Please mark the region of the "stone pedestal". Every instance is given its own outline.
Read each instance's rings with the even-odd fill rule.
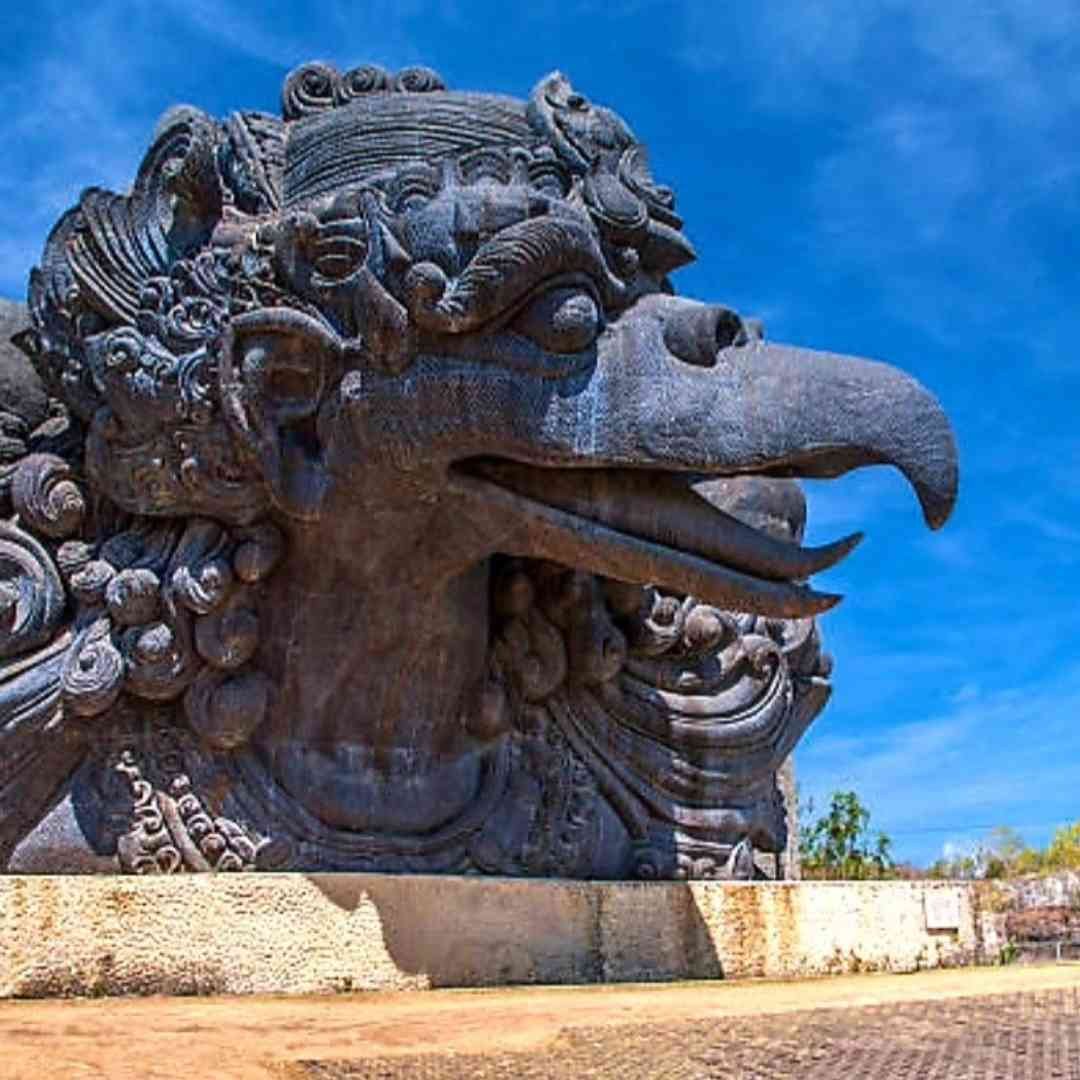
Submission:
[[[545,983],[576,984],[721,978],[788,977],[871,970],[902,971],[980,961],[983,936],[976,891],[964,883],[616,883],[424,876],[223,874],[156,877],[0,877],[0,997],[152,994],[323,993]],[[941,926],[940,911],[950,911],[957,925]]]

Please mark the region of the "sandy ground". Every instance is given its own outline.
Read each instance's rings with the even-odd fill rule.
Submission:
[[[839,977],[793,982],[738,982],[343,995],[334,997],[163,998],[24,1001],[0,1002],[0,1077],[28,1080],[51,1078],[220,1078],[226,1080],[420,1076],[542,1076],[787,1077],[832,1076],[979,1076],[1080,1078],[1080,964]],[[959,1032],[957,1049],[937,1054],[944,1066],[904,1064],[903,1052],[918,1053],[942,1031]],[[968,1045],[975,1056],[1000,1042],[1008,1061],[1000,1066],[979,1057],[977,1071],[962,1071],[957,1054]],[[841,1070],[842,1052],[866,1061]]]

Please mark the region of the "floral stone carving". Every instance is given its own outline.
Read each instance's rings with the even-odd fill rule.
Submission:
[[[882,364],[765,343],[760,326],[728,309],[676,297],[668,275],[694,258],[670,190],[653,180],[645,149],[617,115],[586,100],[558,73],[543,79],[527,100],[446,90],[435,73],[305,65],[286,80],[281,117],[244,111],[219,121],[188,107],[164,116],[129,194],[90,188],[54,228],[29,282],[29,317],[0,365],[0,853],[8,869],[175,871],[293,868],[647,878],[753,876],[755,851],[782,851],[788,828],[774,775],[830,694],[815,618],[837,600],[804,583],[849,552],[857,536],[820,548],[800,547],[806,508],[793,476],[832,477],[864,464],[893,463],[910,479],[930,527],[943,524],[956,497],[956,457],[950,427],[934,399],[906,375]]]

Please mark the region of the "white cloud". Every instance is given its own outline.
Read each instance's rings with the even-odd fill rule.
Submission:
[[[1057,513],[1048,513],[1040,508],[1037,500],[1031,498],[1011,503],[1007,511],[1008,518],[1024,526],[1049,545],[1050,552],[1073,562],[1077,556],[1073,549],[1080,549],[1080,528],[1070,522],[1076,520],[1076,508],[1063,499]]]

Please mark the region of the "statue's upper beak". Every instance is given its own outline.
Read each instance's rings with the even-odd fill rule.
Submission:
[[[647,330],[637,319],[620,326],[614,347],[626,364],[607,362],[603,369],[613,380],[612,416],[625,443],[655,444],[657,421],[662,423],[665,464],[710,473],[751,473],[830,478],[867,464],[892,464],[912,483],[928,525],[936,530],[948,519],[957,498],[958,476],[956,447],[950,424],[936,399],[913,378],[886,364],[755,340],[718,350],[710,339],[711,327],[724,334],[723,309],[666,299],[651,304],[658,318]],[[640,389],[641,365],[658,359],[655,394],[625,393],[628,374]],[[666,347],[642,350],[642,333],[658,336]],[[620,421],[618,413],[628,408],[633,414]]]

